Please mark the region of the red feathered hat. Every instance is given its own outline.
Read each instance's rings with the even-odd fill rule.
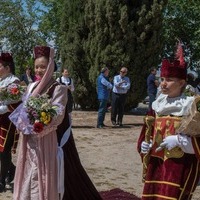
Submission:
[[[168,59],[163,59],[161,69],[161,77],[173,77],[177,78],[184,79],[186,80],[187,76],[187,64],[185,62],[183,54],[183,49],[181,44],[179,40],[179,42],[177,48],[176,56],[174,60],[172,61],[171,61]]]
[[[13,58],[11,54],[9,53],[1,53],[0,60],[0,62],[13,62]]]
[[[38,58],[43,56],[49,58],[50,54],[50,47],[44,46],[36,46],[34,49],[34,59]]]

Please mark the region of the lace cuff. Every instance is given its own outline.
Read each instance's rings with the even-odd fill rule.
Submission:
[[[180,148],[186,153],[191,154],[195,154],[194,149],[192,145],[191,137],[188,136],[184,134],[178,134],[178,139]]]

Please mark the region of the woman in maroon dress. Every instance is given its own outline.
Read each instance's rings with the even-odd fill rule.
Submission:
[[[35,96],[43,94],[48,94],[53,104],[54,103],[59,103],[63,109],[58,116],[54,117],[50,123],[39,133],[27,129],[30,123],[24,124],[28,121],[25,117],[26,111],[23,106],[24,104],[20,105],[10,117],[21,133],[22,141],[20,146],[15,179],[14,182],[14,200],[30,200],[34,199],[45,200],[98,200],[102,199],[81,164],[74,141],[68,114],[66,110],[67,98],[67,87],[58,83],[52,78],[54,69],[53,54],[53,50],[45,46],[37,46],[34,50],[35,74],[41,79],[33,83],[28,86],[26,95],[24,98],[23,103],[29,99],[29,96]]]

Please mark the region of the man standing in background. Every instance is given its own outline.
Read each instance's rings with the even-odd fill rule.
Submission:
[[[114,126],[116,125],[123,126],[122,122],[124,113],[124,109],[127,93],[130,88],[130,81],[128,77],[126,75],[128,71],[126,67],[122,67],[120,71],[120,74],[115,76],[113,84],[114,83],[112,95],[112,100],[111,117],[111,121]]]
[[[104,122],[105,116],[107,109],[107,103],[109,99],[110,93],[111,88],[112,90],[112,85],[109,81],[108,77],[109,73],[109,69],[106,67],[105,67],[101,69],[101,72],[97,79],[97,91],[99,103],[98,115],[97,124],[97,128],[103,128],[105,126],[103,122]]]
[[[30,83],[34,82],[34,75],[32,75],[31,71],[31,67],[27,66],[25,69],[25,73],[23,74],[22,75],[20,79],[22,85],[25,85],[23,84],[28,85]]]
[[[156,81],[156,75],[157,71],[155,67],[153,67],[150,69],[150,73],[147,79],[147,91],[149,98],[149,110],[151,110],[152,102],[155,101],[157,92],[157,87],[158,89],[159,83],[157,79]]]

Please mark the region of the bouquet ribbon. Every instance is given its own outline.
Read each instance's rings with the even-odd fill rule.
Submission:
[[[22,103],[9,115],[9,119],[13,122],[13,124],[16,126],[17,130],[21,131],[23,134],[28,135],[32,133],[33,131],[33,127],[29,122],[29,121],[26,110],[24,107],[24,103]]]
[[[31,124],[29,122],[28,116],[25,108],[24,107],[24,103],[28,98],[30,96],[30,92],[27,92],[25,96],[24,94],[22,98],[22,102],[9,116],[9,118],[13,123],[16,127],[16,129],[23,132],[23,134],[27,134],[27,135],[32,133],[33,132],[33,128]],[[35,84],[32,84],[29,91],[31,91],[33,88]]]
[[[68,129],[65,132],[61,140],[60,145],[58,145],[57,159],[58,171],[58,193],[60,193],[60,199],[62,199],[64,194],[65,187],[64,186],[64,153],[62,148],[67,141],[68,141],[71,131],[71,124]]]

